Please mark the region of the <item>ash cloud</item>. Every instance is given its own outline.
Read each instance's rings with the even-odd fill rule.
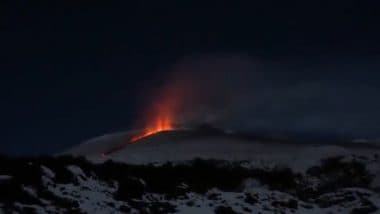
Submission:
[[[238,131],[260,131],[273,133],[273,135],[279,135],[287,133],[296,133],[316,135],[331,135],[365,137],[377,137],[380,130],[380,103],[377,96],[380,91],[376,80],[379,76],[375,71],[380,65],[364,63],[355,64],[328,60],[320,62],[280,61],[261,61],[247,56],[227,55],[209,55],[197,57],[187,57],[171,67],[171,74],[165,83],[160,93],[156,93],[154,104],[164,106],[169,111],[174,112],[176,122],[186,126],[202,123],[210,123],[223,129]]]

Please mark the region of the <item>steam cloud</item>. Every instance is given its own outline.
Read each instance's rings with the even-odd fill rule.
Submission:
[[[247,56],[225,55],[189,57],[174,65],[171,69],[172,73],[159,93],[155,93],[153,106],[160,111],[168,111],[174,114],[177,123],[187,126],[206,122],[228,130],[253,131],[264,131],[276,134],[297,132],[302,133],[369,136],[376,136],[380,128],[379,119],[380,111],[380,103],[377,99],[377,93],[380,91],[375,82],[368,82],[371,72],[361,72],[360,65],[356,66],[337,63],[333,64],[321,63],[317,64],[297,62],[266,62],[253,59]]]

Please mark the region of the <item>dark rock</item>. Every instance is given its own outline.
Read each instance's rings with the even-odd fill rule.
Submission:
[[[210,200],[214,200],[214,201],[219,199],[220,194],[218,193],[211,193],[207,195],[207,198]]]
[[[127,206],[123,205],[119,207],[119,210],[122,212],[129,213],[131,210],[131,208]]]
[[[237,214],[237,212],[236,212],[230,207],[223,206],[219,206],[215,208],[215,211],[214,209],[215,214]]]
[[[253,211],[251,209],[247,207],[243,207],[243,210],[250,213]]]
[[[246,192],[244,201],[247,203],[252,205],[257,203],[258,201],[258,199],[257,198],[252,196],[251,194],[247,193]]]
[[[191,207],[195,205],[195,202],[193,201],[189,201],[185,203],[187,204],[186,205]]]
[[[286,208],[284,207],[291,209],[297,209],[298,207],[298,201],[294,200],[295,199],[291,199],[287,201],[274,201],[272,202],[272,206],[277,207],[282,207]]]

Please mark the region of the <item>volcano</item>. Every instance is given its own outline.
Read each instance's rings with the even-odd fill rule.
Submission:
[[[79,183],[92,192],[109,197],[113,204],[121,204],[120,197],[130,209],[137,209],[136,213],[144,213],[141,209],[158,207],[161,212],[152,211],[151,213],[255,213],[303,213],[364,213],[378,213],[380,181],[380,148],[363,144],[315,143],[301,143],[261,138],[228,132],[208,126],[202,126],[191,129],[176,129],[159,131],[143,136],[144,131],[131,131],[109,134],[89,140],[63,153],[72,156],[83,156],[93,163],[80,166],[86,171],[88,167],[90,177]],[[118,184],[114,189],[108,190],[104,186],[111,180]],[[105,205],[100,208],[94,205],[84,208],[93,210],[111,208]],[[92,184],[97,182],[102,185],[88,187],[88,183]],[[81,161],[72,160],[68,157],[69,161],[78,165]],[[90,180],[106,178],[107,182]],[[107,191],[98,193],[100,188]],[[78,190],[75,194],[80,194],[83,190]],[[87,200],[94,204],[95,199]],[[141,136],[137,140],[134,136]],[[84,175],[81,170],[80,177]],[[113,209],[121,209],[120,206]],[[58,182],[57,188],[61,187]],[[138,205],[135,201],[143,204]]]
[[[134,164],[164,163],[167,162],[186,162],[197,158],[233,161],[246,161],[253,165],[261,167],[272,167],[278,165],[286,166],[296,170],[303,170],[313,165],[318,163],[323,159],[338,156],[371,156],[378,155],[380,151],[379,147],[358,144],[306,143],[294,143],[281,141],[257,139],[253,137],[248,138],[238,134],[231,133],[227,133],[221,130],[210,127],[201,127],[203,128],[189,129],[167,130],[157,132],[135,140],[131,141],[138,131],[129,131],[104,135],[87,141],[62,153],[77,156],[83,156],[96,163],[100,163],[111,160],[123,163]]]

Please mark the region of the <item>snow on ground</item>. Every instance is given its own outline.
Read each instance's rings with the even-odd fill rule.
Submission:
[[[41,168],[44,174],[50,178],[54,178],[55,176],[55,174],[52,170],[45,166],[41,165]]]
[[[311,167],[320,165],[323,159],[340,156],[345,156],[344,161],[356,160],[364,164],[367,169],[374,177],[371,189],[353,188],[342,188],[335,191],[323,193],[310,200],[301,200],[297,195],[272,189],[252,177],[244,181],[239,191],[229,192],[214,188],[203,194],[191,191],[191,185],[179,182],[178,188],[186,194],[173,197],[153,192],[144,192],[143,197],[129,200],[115,197],[124,180],[114,181],[102,181],[96,174],[92,174],[75,164],[71,163],[63,167],[74,179],[69,182],[57,182],[61,171],[57,171],[49,165],[41,165],[43,188],[53,194],[53,198],[40,198],[40,191],[33,186],[22,185],[22,190],[32,197],[39,198],[41,204],[28,204],[15,201],[13,206],[24,209],[32,209],[39,213],[65,213],[73,211],[56,205],[54,197],[70,201],[70,205],[85,213],[140,213],[137,209],[154,212],[156,208],[166,213],[165,209],[174,209],[178,213],[229,213],[233,212],[242,213],[349,213],[355,210],[359,212],[364,210],[378,212],[373,205],[380,205],[380,195],[375,189],[380,186],[380,150],[376,148],[363,146],[345,146],[329,144],[298,144],[249,140],[223,135],[201,136],[190,136],[185,133],[167,132],[145,138],[134,144],[128,143],[132,132],[121,132],[92,139],[61,154],[70,154],[74,156],[84,156],[95,163],[99,163],[111,160],[118,162],[133,164],[141,164],[154,163],[158,165],[168,162],[182,163],[196,158],[222,160],[241,163],[242,166],[251,169],[270,169],[276,167],[289,167],[295,172],[299,172],[306,176],[305,171]],[[145,189],[149,189],[150,183],[138,177],[131,175],[128,179],[135,181],[137,186],[141,185]],[[308,181],[311,189],[317,189],[322,179],[310,176]],[[0,175],[0,181],[12,179],[12,175]],[[113,151],[105,157],[100,155],[109,151]]]
[[[152,163],[157,166],[161,165],[166,162],[185,162],[196,158],[235,161],[244,161],[245,166],[249,168],[254,168],[269,169],[275,167],[289,167],[295,172],[305,173],[307,169],[318,164],[324,159],[340,156],[366,158],[361,160],[366,165],[368,170],[375,176],[373,184],[376,187],[380,187],[380,163],[378,159],[380,155],[380,147],[369,146],[362,144],[356,144],[352,145],[348,144],[308,144],[276,142],[268,142],[232,137],[228,135],[194,136],[185,131],[180,132],[164,132],[151,136],[145,138],[135,143],[128,143],[132,132],[118,133],[103,136],[99,138],[95,138],[69,150],[67,154],[71,154],[75,156],[83,156],[95,163],[99,163],[111,160],[118,162],[132,164],[145,164]],[[115,148],[122,148],[117,150],[106,156],[100,155]],[[119,146],[124,144],[124,148]]]
[[[346,194],[351,193],[353,198],[348,202],[343,204],[339,203],[328,207],[322,207],[310,202],[299,201],[299,199],[289,194],[273,190],[270,190],[264,187],[257,187],[252,189],[246,189],[242,192],[224,192],[217,189],[210,190],[205,194],[189,193],[177,199],[165,200],[163,195],[155,194],[146,194],[141,201],[148,202],[160,201],[161,202],[166,202],[176,206],[176,213],[187,214],[197,213],[212,214],[216,212],[216,210],[222,211],[223,210],[227,213],[255,213],[269,214],[276,213],[306,213],[310,214],[331,213],[350,213],[354,209],[362,206],[362,197],[360,193],[369,195],[364,200],[368,200],[374,204],[379,204],[379,196],[370,192],[367,190],[356,188],[342,190],[336,194],[331,194],[324,196],[330,200],[341,200]]]
[[[321,159],[337,156],[345,156],[354,155],[371,157],[375,155],[380,155],[380,149],[357,146],[353,147],[345,145],[309,144],[255,141],[233,137],[227,135],[198,137],[186,136],[186,132],[164,132],[143,139],[135,143],[128,143],[131,132],[120,133],[112,134],[93,139],[71,149],[63,154],[70,154],[76,156],[84,156],[96,163],[103,162],[110,159],[118,162],[134,164],[163,163],[168,161],[177,162],[192,160],[196,158],[238,161],[248,161],[250,166],[260,168],[278,166],[286,166],[291,168],[295,171],[303,172],[308,168],[319,163]],[[105,151],[109,151],[119,147],[124,144],[123,149],[118,149],[106,156],[101,156]]]
[[[31,209],[35,211],[35,213],[42,214],[46,214],[50,213],[54,212],[53,213],[57,211],[54,207],[50,207],[48,206],[44,207],[36,205],[24,204],[17,202],[16,203],[15,201],[14,206],[20,209]],[[17,212],[12,212],[15,213],[19,213]]]
[[[229,213],[233,212],[240,213],[289,213],[343,213],[360,212],[374,213],[378,212],[377,207],[380,203],[380,194],[370,189],[356,188],[342,188],[322,194],[302,201],[295,193],[279,191],[261,183],[254,178],[247,178],[239,188],[232,191],[223,191],[215,187],[207,190],[204,194],[192,190],[192,184],[178,181],[178,189],[184,190],[182,194],[171,196],[166,193],[159,193],[148,191],[152,185],[148,180],[138,177],[128,177],[129,181],[134,180],[134,185],[141,185],[145,191],[142,197],[130,198],[121,198],[116,195],[121,185],[113,180],[104,181],[95,174],[89,173],[88,169],[73,164],[63,165],[65,173],[74,176],[68,181],[61,182],[59,178],[63,172],[61,168],[52,168],[55,165],[41,166],[41,178],[43,182],[42,187],[21,184],[23,191],[40,202],[27,201],[22,202],[17,200],[11,204],[17,209],[13,213],[27,213],[31,211],[39,213],[70,213],[74,211],[88,213],[140,213],[143,209],[148,213],[157,213],[157,209],[162,213],[167,213],[167,208],[176,213]],[[47,198],[46,193],[40,193],[46,190],[54,195]],[[121,177],[119,182],[123,181],[128,178]],[[57,203],[65,202],[63,206]],[[2,210],[0,203],[0,214]]]
[[[110,148],[118,147],[121,145],[123,145],[128,142],[134,132],[135,131],[129,131],[125,132],[120,132],[108,134],[88,140],[87,141],[72,148],[57,155],[62,155],[68,154],[77,155],[79,156],[85,153],[89,156],[94,156],[96,157],[103,152],[109,149]]]
[[[8,201],[7,208],[4,210],[3,204],[0,203],[0,213],[8,212],[15,213],[72,213],[72,212],[79,213],[103,214],[104,213],[125,213],[125,210],[129,210],[128,213],[139,213],[134,209],[129,207],[129,205],[125,202],[114,199],[114,194],[118,188],[118,182],[108,183],[99,179],[93,175],[86,175],[80,167],[75,165],[69,165],[65,167],[73,176],[74,182],[66,182],[62,183],[55,181],[56,173],[51,169],[41,164],[41,179],[43,187],[38,186],[28,186],[21,184],[21,189],[31,197],[27,198],[20,198],[20,201],[16,200],[10,205]],[[3,179],[9,179],[13,177],[3,175]],[[13,207],[10,212],[9,206]],[[41,196],[41,191],[43,192]]]
[[[30,195],[34,197],[38,197],[37,196],[36,190],[32,187],[28,186],[24,186],[23,184],[22,189]]]
[[[12,176],[8,175],[0,175],[0,183],[2,179],[3,180],[7,180],[12,179]]]
[[[80,201],[79,207],[83,212],[88,213],[100,213],[121,213],[118,208],[123,205],[126,206],[126,203],[124,202],[114,200],[112,195],[117,189],[117,184],[115,183],[111,186],[90,176],[90,177],[85,174],[82,169],[77,166],[70,165],[66,167],[75,177],[78,183],[60,184],[55,184],[51,180],[45,183],[49,191],[50,191],[55,195],[61,198],[65,198],[76,201]]]

